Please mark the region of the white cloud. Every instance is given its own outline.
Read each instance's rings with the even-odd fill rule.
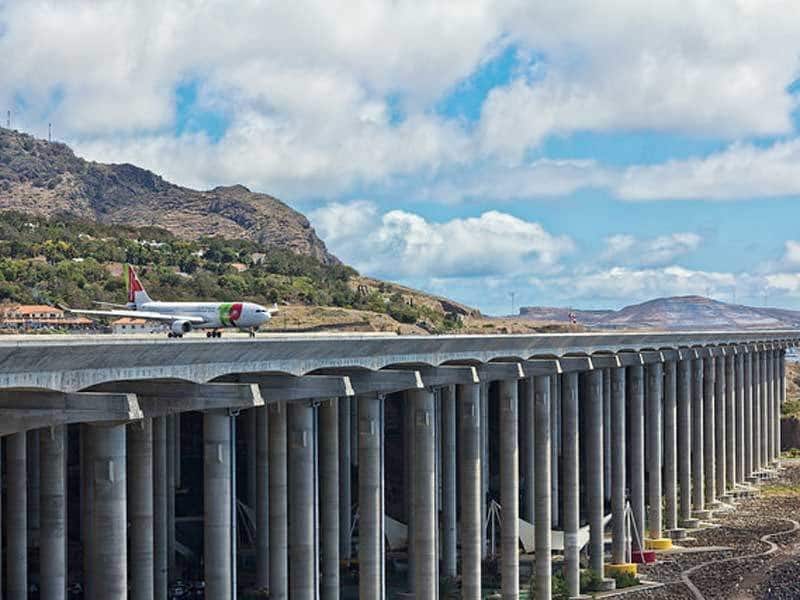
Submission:
[[[800,242],[793,240],[787,240],[785,243],[785,249],[782,261],[786,265],[797,268],[800,267]]]
[[[670,161],[661,165],[631,167],[627,170],[615,190],[621,198],[640,200],[667,199],[715,199],[722,200],[757,197],[782,196],[800,194],[800,138],[783,142],[778,142],[766,148],[736,142],[724,151],[702,158]]]
[[[534,278],[531,283],[539,287],[547,287],[552,290],[552,294],[565,300],[589,300],[601,303],[628,304],[663,296],[688,295],[728,295],[733,288],[737,286],[738,276],[734,273],[693,270],[673,265],[661,268],[638,269],[625,267],[613,267],[608,269],[595,271],[578,271],[564,277],[542,278]]]
[[[505,87],[493,90],[483,110],[482,135],[486,150],[519,158],[527,147],[538,145],[547,135],[580,131],[604,131],[640,129],[738,138],[749,135],[769,135],[791,132],[791,112],[797,104],[787,89],[797,76],[800,16],[792,3],[709,2],[647,3],[625,0],[612,5],[571,0],[542,4],[533,9],[529,4],[521,5],[510,26],[512,37],[544,54],[544,65],[537,65],[528,79],[517,79]]]
[[[656,266],[668,265],[678,258],[696,250],[702,244],[702,237],[694,233],[688,232],[679,232],[647,239],[640,239],[630,234],[620,234],[609,236],[605,241],[606,246],[601,256],[602,261],[625,265]]]
[[[575,248],[571,238],[550,234],[538,223],[526,221],[505,213],[490,210],[477,217],[454,219],[440,223],[429,221],[417,214],[396,210],[380,215],[374,205],[362,201],[349,204],[333,203],[311,213],[310,219],[333,252],[366,273],[401,279],[472,278],[553,272],[558,269],[560,259]]]
[[[581,187],[614,186],[619,173],[588,161],[525,161],[526,152],[549,136],[581,131],[655,130],[736,138],[790,132],[795,99],[786,89],[797,75],[800,15],[792,3],[689,3],[647,5],[629,0],[610,5],[572,0],[558,3],[476,0],[472,2],[326,2],[311,0],[286,4],[243,1],[234,6],[220,1],[55,3],[35,0],[0,6],[0,53],[10,57],[0,84],[0,103],[8,107],[20,93],[26,98],[17,122],[42,132],[52,120],[57,134],[96,160],[136,161],[182,183],[205,186],[238,181],[267,192],[327,198],[364,184],[391,186],[396,178],[408,176],[448,201],[474,197],[520,198],[566,194]],[[476,128],[441,117],[431,109],[479,67],[509,45],[540,60],[505,86],[491,91]],[[175,136],[176,87],[188,81],[198,82],[200,102],[230,118],[228,131],[218,144],[198,135]],[[709,190],[712,198],[739,194],[734,177],[699,173],[690,190],[672,180],[665,190],[681,198]],[[650,197],[671,172],[632,171],[618,190],[623,197]],[[769,194],[795,188],[795,176],[783,178],[784,169],[751,176],[750,188]],[[399,124],[393,116],[397,107],[404,116]],[[665,165],[683,174],[681,165]]]

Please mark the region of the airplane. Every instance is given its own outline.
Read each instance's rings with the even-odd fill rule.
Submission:
[[[63,308],[69,312],[82,315],[139,318],[167,323],[169,327],[168,338],[179,338],[195,329],[208,329],[205,336],[217,338],[221,337],[221,330],[225,328],[236,328],[250,333],[251,337],[255,337],[256,330],[278,312],[277,305],[270,309],[254,303],[246,302],[168,302],[154,301],[149,297],[133,267],[126,264],[126,278],[128,297],[128,303],[123,305],[100,302],[96,303],[104,306],[115,307],[110,310],[95,310]]]

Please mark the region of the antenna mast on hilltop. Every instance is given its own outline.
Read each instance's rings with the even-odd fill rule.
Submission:
[[[7,112],[7,128],[10,129],[11,127],[11,112],[10,108]]]
[[[510,292],[511,302],[511,313],[512,317],[514,315],[515,307],[515,300],[516,292],[511,291],[513,292]]]
[[[52,124],[50,123],[48,123],[48,142],[52,142]]]

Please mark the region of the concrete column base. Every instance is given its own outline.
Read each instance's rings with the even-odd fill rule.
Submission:
[[[612,591],[616,589],[616,581],[612,578],[605,577],[597,583],[597,587],[596,592],[607,592]]]
[[[706,521],[710,519],[713,515],[712,511],[705,509],[701,510],[694,510],[692,514],[695,519],[702,521]]]
[[[681,520],[680,524],[682,528],[687,529],[695,529],[699,526],[700,522],[699,518],[690,518]]]
[[[665,532],[669,537],[672,541],[686,539],[687,535],[687,532],[685,528],[676,528],[672,529],[667,529]]]
[[[659,551],[668,550],[672,548],[672,538],[645,538],[645,548],[649,550],[654,550]]]
[[[610,564],[606,564],[605,569],[605,576],[612,577],[616,575],[622,575],[637,576],[637,563],[612,563]]]

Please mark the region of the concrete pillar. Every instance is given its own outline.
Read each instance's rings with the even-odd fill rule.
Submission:
[[[704,419],[705,415],[704,404],[704,362],[708,359],[699,358],[692,361],[692,406],[691,410],[692,424],[691,436],[692,476],[692,495],[694,514],[696,518],[707,518],[708,514],[705,505],[704,446]]]
[[[174,442],[174,480],[176,489],[180,489],[181,485],[181,470],[182,462],[181,443],[182,439],[181,434],[181,413],[177,413],[173,414],[175,431]]]
[[[27,476],[26,459],[27,447],[25,431],[6,436],[6,470],[7,474],[6,507],[6,545],[7,549],[6,560],[6,599],[11,600],[28,600],[27,581],[28,552],[27,537]]]
[[[726,382],[725,393],[725,415],[726,419],[725,438],[725,480],[726,488],[733,489],[736,479],[736,444],[737,440],[736,429],[736,385],[734,364],[736,357],[730,349],[725,357],[725,378]]]
[[[482,382],[479,384],[480,396],[480,416],[481,422],[480,426],[481,438],[481,494],[480,498],[481,506],[481,546],[482,558],[486,558],[488,551],[488,541],[485,533],[487,521],[487,506],[489,490],[489,481],[490,477],[489,462],[489,382]]]
[[[94,592],[92,588],[93,578],[92,574],[93,564],[92,558],[93,554],[92,543],[92,511],[93,505],[92,496],[93,490],[92,475],[92,447],[89,441],[90,433],[90,424],[80,424],[80,458],[81,496],[80,501],[81,517],[82,568],[83,588],[84,596],[88,599],[94,598]]]
[[[359,597],[380,599],[384,597],[382,580],[383,558],[382,472],[381,429],[383,425],[381,421],[381,398],[373,394],[358,397],[359,425],[358,435],[360,460],[358,474],[359,538]]]
[[[256,550],[255,565],[256,587],[260,589],[269,589],[269,567],[270,545],[269,518],[269,471],[268,410],[266,406],[254,408],[255,414],[256,457],[256,504],[255,508],[256,520]]]
[[[775,367],[777,362],[775,356],[777,351],[773,350],[769,350],[767,354],[768,390],[768,456],[770,464],[774,464],[777,457],[775,445],[775,426],[779,419],[779,414],[776,410],[775,400],[777,395],[775,389],[778,377],[776,376]]]
[[[745,478],[752,479],[755,470],[754,441],[754,418],[753,409],[754,405],[753,366],[753,353],[749,351],[744,356],[743,374],[744,384],[744,451]]]
[[[785,401],[785,350],[780,350],[778,357],[778,397],[776,402],[777,406],[778,418],[776,425],[776,450],[779,459],[782,451],[781,426],[781,421],[782,407]]]
[[[434,394],[428,390],[414,390],[408,392],[408,397],[412,401],[414,410],[413,421],[414,435],[414,525],[411,542],[414,547],[414,597],[420,600],[435,600],[438,594],[436,532],[437,520],[436,515],[435,447]]]
[[[442,500],[442,577],[456,578],[457,573],[457,528],[456,451],[456,407],[455,386],[451,385],[442,388],[441,404],[442,408]]]
[[[586,466],[586,498],[588,518],[590,527],[589,558],[590,568],[601,577],[604,577],[604,491],[603,432],[604,428],[603,417],[603,371],[598,369],[583,373],[581,379],[583,406],[585,413],[586,450],[585,455],[588,462]]]
[[[630,500],[633,518],[638,534],[642,540],[645,536],[645,484],[644,461],[644,368],[640,365],[628,366],[627,385],[629,408],[629,423],[630,429],[628,433],[630,461]]]
[[[579,523],[579,422],[578,375],[575,371],[562,375],[562,435],[563,501],[562,505],[564,529],[564,571],[568,596],[574,597],[580,594],[580,565],[577,538]]]
[[[319,482],[320,560],[321,571],[320,586],[320,600],[338,600],[340,583],[339,572],[340,547],[339,524],[339,463],[338,448],[339,444],[338,425],[338,400],[330,399],[321,404],[318,410],[319,426]]]
[[[557,527],[560,521],[560,460],[561,438],[561,376],[553,376],[550,378],[551,418],[551,515],[553,529]]]
[[[153,447],[153,511],[154,571],[154,600],[166,600],[168,588],[168,567],[166,542],[167,538],[167,492],[166,469],[167,453],[166,446],[167,416],[155,417],[152,423]]]
[[[481,529],[482,523],[480,511],[481,469],[481,443],[480,384],[463,384],[458,386],[457,393],[460,411],[460,428],[459,432],[460,452],[461,550],[461,576],[463,600],[481,600]]]
[[[761,463],[763,471],[767,471],[769,467],[769,454],[768,450],[769,446],[768,433],[769,429],[768,388],[768,350],[764,350],[760,356],[760,414],[761,436]]]
[[[269,407],[268,425],[269,481],[269,520],[270,542],[269,567],[270,597],[276,600],[288,600],[288,555],[287,456],[287,424],[286,405],[282,403],[271,403]]]
[[[735,395],[736,417],[735,415],[736,427],[736,482],[739,484],[745,484],[745,445],[746,427],[745,406],[746,402],[745,397],[745,387],[744,374],[745,354],[740,346],[735,358],[735,370],[734,374],[736,390]]]
[[[40,451],[40,593],[40,600],[65,600],[67,561],[66,560],[66,475],[65,468],[66,446],[66,427],[59,426],[42,430],[39,435]]]
[[[358,402],[351,402],[351,459],[353,467],[358,467]]]
[[[692,463],[692,434],[694,427],[692,419],[692,359],[678,361],[676,371],[677,409],[678,475],[680,486],[680,515],[679,522],[681,527],[691,527],[695,525],[692,515],[692,485],[691,481]]]
[[[152,600],[154,596],[154,568],[153,505],[154,501],[153,488],[153,456],[152,421],[148,418],[128,425],[127,437],[128,451],[128,505],[130,528],[130,554],[129,558],[130,600]]]
[[[314,600],[316,593],[314,510],[314,442],[313,438],[314,424],[314,409],[308,402],[288,404],[289,445],[288,452],[289,486],[288,509],[289,535],[291,542],[289,546],[289,562],[290,568],[289,587],[291,600]]]
[[[753,456],[753,466],[754,472],[759,473],[762,471],[762,446],[761,409],[761,351],[755,351],[752,356],[752,395],[753,427],[753,444],[752,448]]]
[[[26,460],[28,487],[27,495],[28,525],[28,548],[38,547],[40,523],[40,445],[39,440],[40,434],[39,430],[27,431],[27,460]]]
[[[648,463],[648,502],[649,508],[647,521],[649,545],[670,545],[663,539],[662,524],[662,483],[663,419],[663,378],[664,372],[662,363],[653,363],[646,366],[647,439],[648,447],[647,455]]]
[[[703,402],[704,418],[703,422],[704,442],[703,448],[704,456],[705,499],[708,506],[713,509],[717,504],[716,489],[716,473],[715,454],[716,432],[715,373],[715,357],[704,358],[703,393]]]
[[[232,595],[233,570],[231,540],[232,500],[232,491],[231,417],[225,408],[203,412],[204,475],[204,563],[205,597],[223,600],[231,600]]]
[[[726,356],[720,356],[715,359],[715,389],[714,393],[715,403],[715,426],[714,430],[715,448],[715,490],[717,499],[722,500],[726,499],[726,475],[727,471],[726,460],[726,447],[727,443],[726,426],[726,397],[727,393],[726,376]]]
[[[550,475],[551,439],[550,421],[551,389],[551,377],[535,377],[534,382],[534,403],[535,443],[534,458],[536,463],[534,493],[535,497],[535,549],[537,559],[535,568],[536,588],[536,598],[550,598],[552,593],[551,532],[549,525],[551,521]]]
[[[244,410],[240,412],[240,420],[242,424],[241,434],[244,440],[246,452],[245,469],[245,493],[246,503],[255,513],[257,505],[258,490],[257,485],[258,478],[257,451],[257,408]],[[176,485],[177,483],[177,442],[176,444]],[[176,441],[178,437],[177,432],[177,418],[176,421]]]
[[[516,600],[519,596],[519,507],[518,432],[518,387],[516,381],[501,381],[499,385],[500,435],[500,473],[502,518],[503,522],[501,533],[502,562],[501,566],[502,600]]]
[[[167,481],[167,547],[168,581],[173,582],[177,580],[175,541],[175,453],[175,422],[174,415],[167,416],[167,461],[166,465]]]
[[[605,369],[603,373],[603,455],[604,475],[603,486],[605,501],[610,503],[611,499],[611,429],[610,425],[611,421],[611,373],[610,369]]]
[[[352,559],[352,548],[350,532],[351,526],[351,512],[352,502],[350,444],[350,409],[351,397],[344,396],[339,398],[338,403],[339,444],[338,448],[339,464],[339,524],[340,546],[340,559],[347,560]]]
[[[522,475],[525,482],[525,492],[523,496],[524,503],[521,509],[521,517],[530,523],[534,523],[535,507],[534,491],[535,471],[535,464],[534,453],[535,443],[534,434],[535,430],[534,413],[534,385],[533,378],[521,380],[519,388],[519,415],[520,421],[519,432]]]
[[[665,522],[668,533],[674,531],[678,526],[677,482],[677,363],[673,361],[667,361],[664,366],[663,424],[664,446],[663,444],[664,454],[663,485],[665,500]]]
[[[413,533],[415,529],[415,486],[416,482],[415,467],[415,438],[416,434],[415,423],[416,412],[414,399],[411,393],[407,392],[404,397],[405,425],[405,458],[408,473],[406,495],[407,508],[408,554],[408,588],[411,593],[414,589],[415,575],[414,559],[415,553],[415,545],[413,541]]]
[[[611,369],[611,405],[612,415],[610,421],[610,427],[612,439],[612,494],[611,498],[612,518],[612,564],[622,564],[626,562],[625,534],[626,475],[626,371],[624,367]]]
[[[110,426],[90,426],[89,442],[92,446],[93,470],[93,505],[92,516],[93,554],[92,587],[96,598],[106,600],[124,600],[128,599],[127,580],[127,544],[126,425]]]

